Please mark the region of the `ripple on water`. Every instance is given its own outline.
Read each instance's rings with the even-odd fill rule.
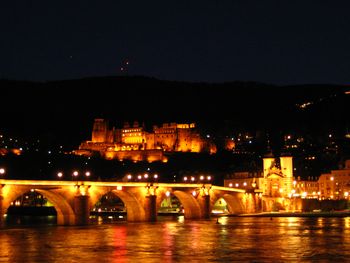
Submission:
[[[216,219],[199,221],[162,221],[155,223],[124,223],[86,226],[82,227],[38,226],[31,227],[25,226],[7,227],[0,229],[0,262],[165,262],[230,262],[234,261],[257,262],[287,262],[346,261],[350,258],[349,222],[340,218],[334,219],[324,218],[321,223],[318,219],[288,218],[275,218],[271,220],[267,218],[247,218],[233,217],[231,218],[220,218],[220,223],[216,224]]]

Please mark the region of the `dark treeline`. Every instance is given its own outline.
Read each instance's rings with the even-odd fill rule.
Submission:
[[[164,122],[195,122],[206,132],[214,134],[224,134],[233,130],[264,130],[272,134],[277,131],[292,130],[303,130],[315,132],[326,131],[330,129],[343,129],[349,125],[349,119],[345,117],[350,111],[349,95],[345,97],[344,92],[348,87],[329,85],[277,86],[252,82],[204,83],[194,83],[170,81],[165,81],[143,77],[100,77],[72,80],[44,82],[28,82],[22,81],[0,80],[1,90],[1,129],[14,134],[18,133],[22,136],[44,136],[53,142],[77,145],[83,140],[89,139],[94,118],[104,118],[109,119],[112,125],[121,127],[125,121],[132,122],[136,120],[145,124],[147,129],[151,129],[153,124],[160,124]],[[296,106],[310,101],[315,102],[309,108],[301,109]]]

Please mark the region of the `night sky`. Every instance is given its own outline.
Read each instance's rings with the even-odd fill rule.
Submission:
[[[19,80],[58,80],[97,76],[139,75],[168,80],[211,82],[239,81],[254,81],[281,85],[314,83],[341,84],[349,84],[350,52],[350,28],[349,1],[300,0],[286,1],[241,1],[229,0],[175,1],[63,1],[22,1],[2,1],[0,9],[0,27],[1,31],[0,52],[0,78],[7,78]]]

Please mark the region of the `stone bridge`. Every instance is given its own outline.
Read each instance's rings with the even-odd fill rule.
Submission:
[[[138,221],[156,221],[158,211],[162,202],[166,197],[170,193],[178,198],[184,209],[184,215],[185,219],[205,219],[209,218],[213,207],[216,201],[222,198],[226,201],[228,212],[232,214],[252,213],[257,212],[260,208],[260,198],[258,194],[252,193],[247,193],[241,189],[216,186],[211,184],[162,183],[132,182],[107,182],[85,181],[52,181],[30,180],[6,180],[0,180],[0,222],[2,222],[7,211],[12,202],[24,194],[30,191],[34,191],[39,193],[49,200],[54,206],[57,213],[57,225],[83,225],[89,223],[90,210],[105,194],[112,192],[123,201],[126,208],[127,216],[127,221],[133,222]]]

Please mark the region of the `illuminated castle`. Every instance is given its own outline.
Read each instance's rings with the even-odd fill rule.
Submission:
[[[114,127],[110,129],[107,121],[103,119],[95,119],[93,126],[91,141],[85,141],[79,146],[79,150],[74,151],[75,154],[89,156],[96,152],[106,159],[117,159],[121,160],[128,159],[135,161],[146,161],[150,162],[157,161],[167,161],[165,152],[194,152],[196,153],[203,152],[216,153],[216,146],[207,139],[202,137],[196,129],[195,123],[186,124],[170,123],[164,123],[161,127],[153,126],[153,132],[147,132],[138,122],[134,122],[132,126],[128,123],[124,124],[123,128],[119,129]]]

